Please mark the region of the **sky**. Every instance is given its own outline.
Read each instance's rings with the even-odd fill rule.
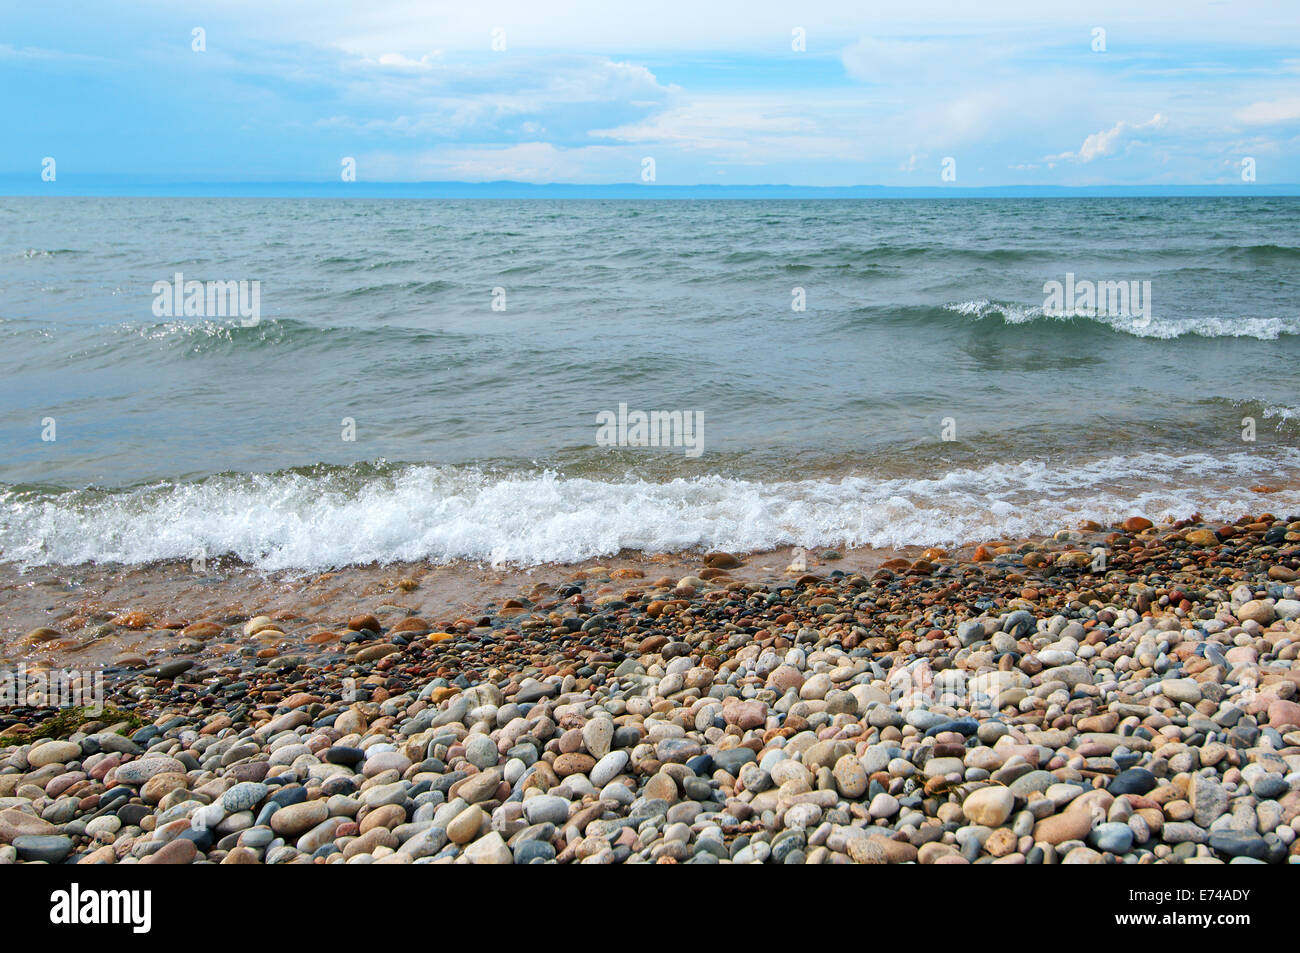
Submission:
[[[1259,185],[1300,182],[1300,3],[1217,0],[1074,3],[1051,0],[967,2],[675,2],[414,2],[410,0],[159,2],[7,4],[0,8],[0,176],[38,183],[49,158],[60,186],[105,176],[127,182],[340,182],[351,159],[358,182],[492,182],[679,185],[938,186]]]

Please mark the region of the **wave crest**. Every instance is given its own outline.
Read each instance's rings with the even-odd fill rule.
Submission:
[[[500,472],[421,465],[319,469],[254,475],[226,474],[189,484],[162,484],[115,492],[89,490],[55,493],[11,488],[0,496],[0,558],[26,566],[143,562],[232,554],[263,570],[318,569],[375,562],[467,560],[524,566],[608,556],[626,548],[651,553],[716,548],[745,552],[779,547],[951,545],[996,538],[1045,534],[1087,518],[1111,524],[1136,513],[1233,519],[1262,505],[1280,513],[1300,513],[1299,450],[1285,449],[1270,458],[1256,453],[1167,455],[1154,452],[1061,465],[1038,459],[951,471],[928,479],[880,479],[867,474],[831,480],[753,481],[713,475],[655,483],[639,480],[609,481],[570,477],[551,471]],[[1247,488],[1263,481],[1284,487],[1264,499]]]
[[[1170,318],[1153,316],[1149,319],[1138,315],[1058,315],[1045,311],[1043,307],[978,299],[943,305],[945,311],[977,319],[1001,318],[1006,325],[1028,324],[1040,320],[1087,326],[1102,326],[1137,337],[1167,340],[1188,336],[1212,338],[1252,338],[1260,340],[1275,340],[1284,335],[1300,335],[1300,316],[1293,318],[1225,318],[1215,317],[1193,318]]]

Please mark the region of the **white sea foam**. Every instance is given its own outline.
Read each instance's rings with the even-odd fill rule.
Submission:
[[[1000,316],[1005,324],[1018,325],[1041,320],[1068,322],[1089,321],[1108,326],[1117,331],[1139,337],[1169,340],[1185,336],[1253,338],[1261,340],[1275,340],[1284,335],[1300,334],[1300,318],[1254,318],[1232,317],[1173,318],[1154,316],[1149,320],[1139,315],[1112,315],[1100,313],[1091,316],[1051,314],[1042,307],[979,299],[946,304],[944,309],[954,313],[979,319]]]
[[[1263,414],[1266,419],[1277,419],[1279,428],[1283,425],[1294,420],[1300,420],[1300,407],[1296,406],[1275,405],[1265,407]]]
[[[944,306],[946,310],[965,316],[983,318],[995,315],[1001,316],[1006,324],[1021,324],[1048,316],[1042,307],[1001,302],[994,302],[988,299],[980,299],[948,304]]]
[[[1300,452],[1289,448],[1269,456],[1242,451],[1225,456],[1148,454],[1100,459],[1063,467],[1036,460],[953,471],[933,479],[876,479],[864,474],[829,480],[764,482],[709,476],[660,483],[572,478],[550,472],[498,473],[417,465],[359,481],[344,474],[309,476],[296,473],[215,477],[201,483],[160,486],[107,495],[84,492],[30,500],[10,491],[0,498],[0,558],[29,567],[90,562],[129,563],[233,554],[262,569],[319,569],[351,564],[427,559],[440,562],[462,559],[516,565],[577,561],[631,549],[656,553],[705,547],[749,552],[782,545],[891,547],[910,544],[943,545],[1051,532],[1086,518],[1112,523],[1134,514],[1229,519],[1264,507],[1282,515],[1300,512],[1300,487],[1294,486]],[[1283,490],[1263,497],[1248,487],[1267,481],[1281,482]]]

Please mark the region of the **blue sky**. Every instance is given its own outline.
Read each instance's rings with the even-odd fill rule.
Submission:
[[[0,141],[0,174],[38,181],[44,157],[55,158],[59,184],[109,175],[130,182],[338,181],[343,156],[355,157],[359,182],[480,181],[639,183],[645,157],[654,158],[657,184],[940,185],[944,158],[952,157],[956,186],[1242,184],[1241,159],[1254,158],[1258,184],[1300,182],[1300,3],[1285,2],[1174,2],[1124,3],[962,2],[861,3],[665,2],[632,5],[589,2],[451,3],[404,0],[171,2],[11,4],[0,14],[0,101],[7,129]],[[193,29],[204,30],[205,51],[194,51]],[[795,29],[804,31],[806,49],[792,49]],[[1094,50],[1096,28],[1104,30],[1105,51]]]

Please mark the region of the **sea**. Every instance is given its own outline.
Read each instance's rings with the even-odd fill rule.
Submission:
[[[139,563],[230,555],[266,572],[417,560],[523,566],[580,561],[618,553],[947,545],[1049,533],[1084,520],[1300,514],[1300,199],[1247,197],[835,200],[494,200],[58,197],[0,197],[0,561],[18,568]],[[657,447],[634,424],[641,413],[663,424]]]

